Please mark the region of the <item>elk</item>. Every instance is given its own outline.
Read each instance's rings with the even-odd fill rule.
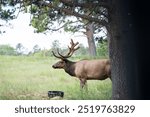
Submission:
[[[88,79],[89,80],[104,80],[108,78],[112,79],[111,78],[110,63],[109,59],[105,59],[91,60],[82,60],[75,62],[68,60],[68,58],[72,56],[74,52],[80,48],[79,45],[77,48],[76,46],[80,43],[78,42],[74,43],[72,39],[71,38],[71,43],[70,41],[71,47],[68,46],[69,52],[65,55],[60,54],[59,50],[57,48],[57,56],[52,50],[53,55],[57,58],[62,59],[53,65],[51,66],[55,69],[64,69],[66,73],[67,73],[72,76],[79,78],[80,82],[80,84],[81,90],[86,84]]]

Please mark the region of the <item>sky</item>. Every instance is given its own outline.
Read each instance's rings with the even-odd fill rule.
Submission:
[[[34,28],[31,26],[29,26],[30,22],[30,14],[24,13],[20,13],[17,19],[10,21],[11,25],[9,26],[1,27],[0,30],[5,30],[6,32],[7,33],[0,34],[0,45],[4,44],[8,44],[13,47],[15,48],[18,43],[22,43],[22,44],[26,49],[27,47],[27,51],[31,51],[32,50],[34,45],[39,45],[41,49],[47,49],[51,48],[52,43],[54,40],[58,40],[60,43],[60,47],[67,47],[68,43],[69,44],[71,37],[75,42],[77,41],[85,46],[87,46],[87,40],[85,36],[82,35],[84,34],[76,34],[74,35],[70,33],[62,32],[58,32],[43,34],[44,33],[37,34],[39,33],[34,33]],[[1,20],[0,22],[2,22]]]

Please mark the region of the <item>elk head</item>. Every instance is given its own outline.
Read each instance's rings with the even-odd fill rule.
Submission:
[[[65,69],[67,63],[70,62],[72,62],[67,59],[67,58],[71,57],[75,51],[79,49],[81,47],[77,46],[79,47],[75,47],[80,43],[78,42],[74,43],[72,39],[71,38],[71,43],[70,41],[71,47],[68,46],[69,52],[65,55],[60,54],[59,50],[57,48],[57,51],[58,55],[56,55],[52,50],[53,55],[57,58],[61,59],[61,61],[59,61],[53,65],[51,66],[55,69]]]

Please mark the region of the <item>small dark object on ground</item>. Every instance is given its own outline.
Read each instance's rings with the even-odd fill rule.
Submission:
[[[48,97],[51,98],[58,96],[62,98],[64,97],[64,92],[60,91],[48,91]]]

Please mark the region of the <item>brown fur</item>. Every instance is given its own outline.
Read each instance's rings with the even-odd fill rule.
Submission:
[[[76,62],[69,61],[68,59],[63,59],[52,66],[53,68],[58,69],[58,68],[60,69],[64,69],[69,75],[74,76],[80,79],[80,84],[82,88],[83,88],[87,81],[88,80],[104,80],[108,78],[111,78],[110,63],[111,62],[107,59],[91,60],[83,60]]]

